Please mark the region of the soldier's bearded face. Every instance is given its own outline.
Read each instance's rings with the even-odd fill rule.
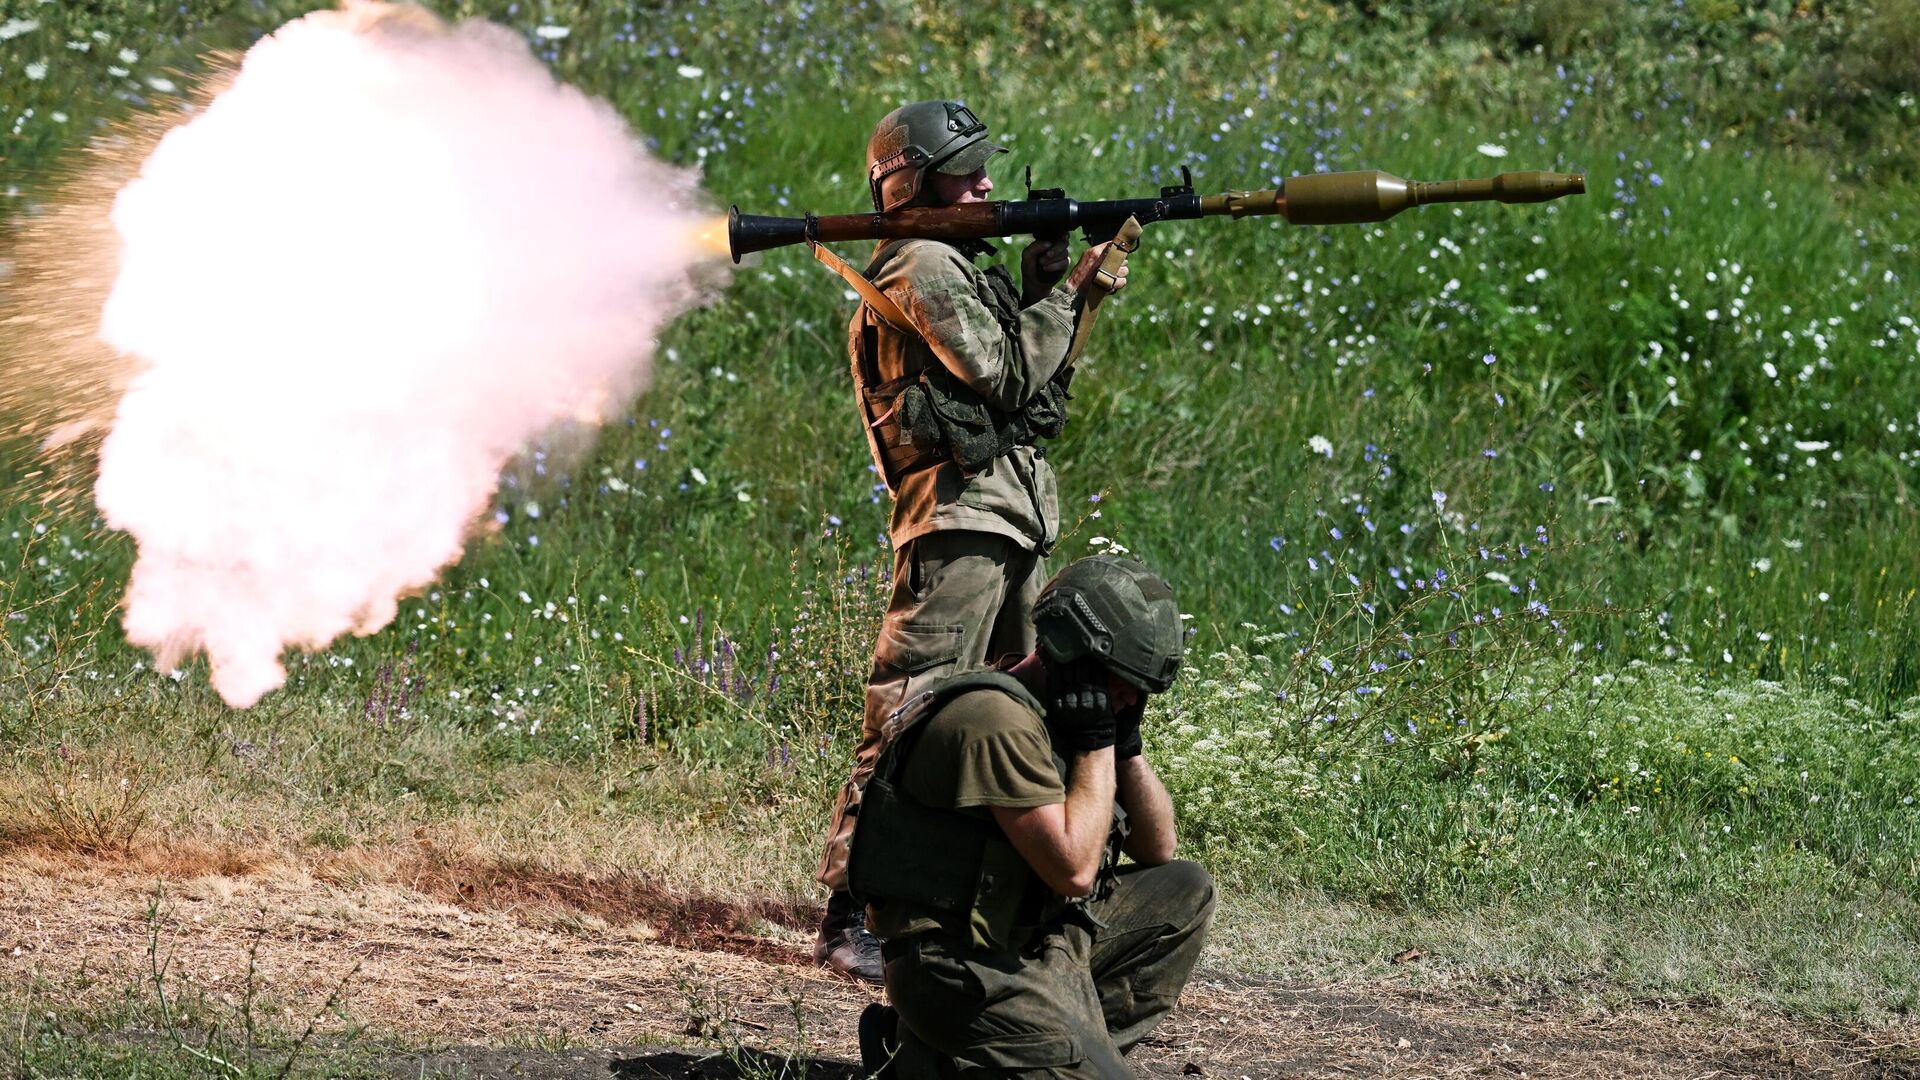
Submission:
[[[966,176],[957,176],[931,171],[927,174],[934,199],[940,205],[955,205],[985,201],[993,188],[993,183],[988,176],[985,166]]]

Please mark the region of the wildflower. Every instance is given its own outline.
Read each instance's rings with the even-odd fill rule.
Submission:
[[[550,41],[557,41],[567,38],[571,32],[569,27],[550,25],[543,25],[535,29],[535,35],[542,39]]]
[[[1504,146],[1493,143],[1481,143],[1476,148],[1479,153],[1490,158],[1503,158],[1508,155],[1508,150]]]
[[[1312,452],[1326,457],[1330,459],[1333,455],[1333,447],[1330,441],[1322,435],[1316,434],[1308,440],[1307,447]]]
[[[699,78],[704,74],[704,70],[700,67],[689,65],[682,65],[677,68],[677,72],[681,77],[690,79]]]
[[[38,81],[44,79],[49,68],[45,61],[37,61],[26,65],[23,70],[29,80]]]
[[[40,25],[39,21],[19,18],[13,18],[0,25],[0,41],[5,41],[37,29]]]

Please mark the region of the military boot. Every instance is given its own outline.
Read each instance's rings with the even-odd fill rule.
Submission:
[[[883,983],[883,964],[879,940],[865,928],[864,912],[849,893],[836,891],[830,896],[814,947],[814,958],[817,963],[849,977],[877,985]]]
[[[858,1033],[862,1075],[873,1080],[893,1080],[898,1075],[893,1062],[900,1048],[898,1033],[899,1022],[896,1010],[889,1006],[874,1003],[867,1006],[859,1018]]]

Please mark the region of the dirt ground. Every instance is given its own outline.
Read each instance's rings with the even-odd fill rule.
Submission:
[[[646,881],[579,878],[520,868],[450,865],[427,850],[349,853],[299,860],[261,852],[174,848],[105,860],[18,846],[0,855],[0,980],[79,1003],[117,997],[146,973],[150,943],[157,942],[177,992],[205,991],[220,1009],[243,999],[252,946],[257,995],[300,1024],[343,982],[347,1013],[365,1029],[351,1037],[397,1076],[567,1080],[614,1077],[857,1076],[854,1019],[874,994],[807,963],[809,912],[688,900]],[[1643,1004],[1619,1011],[1470,990],[1418,990],[1393,980],[1331,986],[1295,985],[1214,971],[1199,973],[1176,1012],[1132,1058],[1142,1076],[1646,1077],[1823,1076],[1920,1078],[1920,1030],[1846,1030],[1677,1003]],[[158,887],[159,918],[148,917]]]

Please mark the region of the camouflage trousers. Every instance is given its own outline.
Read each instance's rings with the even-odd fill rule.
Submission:
[[[884,943],[885,985],[900,1019],[900,1048],[894,1063],[900,1080],[983,1080],[1018,1077],[1106,1078],[1135,1075],[1121,1058],[1173,1009],[1197,959],[1214,909],[1214,889],[1208,873],[1196,863],[1178,860],[1155,867],[1123,867],[1113,894],[1091,906],[1101,926],[1091,929],[1075,918],[1016,952],[988,953],[972,949],[965,940],[935,932]]]
[[[854,819],[846,811],[855,788],[870,777],[879,753],[882,727],[892,713],[923,688],[947,676],[984,667],[1006,654],[1028,654],[1036,644],[1030,616],[1044,577],[1041,557],[1004,536],[985,532],[956,530],[929,532],[906,542],[896,552],[891,594],[866,690],[863,729],[852,773],[835,807],[827,845],[816,877],[829,886],[842,879]]]

